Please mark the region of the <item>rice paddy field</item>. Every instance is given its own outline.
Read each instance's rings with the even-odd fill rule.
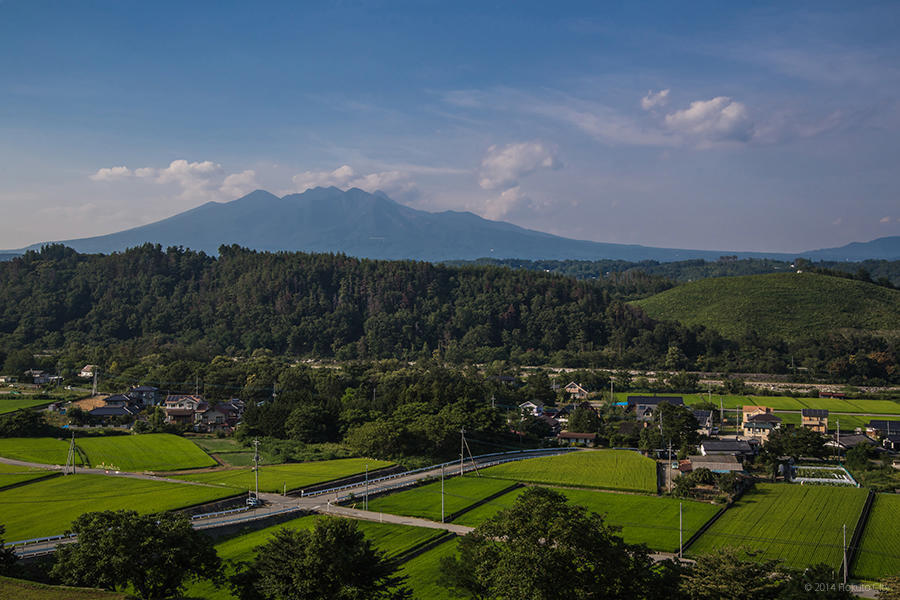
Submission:
[[[190,506],[234,495],[236,490],[111,476],[79,474],[59,477],[0,492],[0,519],[6,527],[5,537],[7,542],[61,534],[68,528],[72,520],[84,512],[107,510],[129,509],[141,512],[157,512]]]
[[[485,469],[481,472],[485,476],[528,483],[566,486],[624,490],[653,493],[657,493],[657,473],[655,461],[632,451],[618,450],[586,450],[561,455],[529,459],[507,463]]]
[[[55,401],[53,399],[39,398],[32,396],[6,395],[0,396],[0,414],[4,414],[16,411],[22,409],[27,409],[47,405]]]
[[[685,404],[690,405],[711,400],[717,407],[721,402],[725,409],[731,409],[740,408],[745,405],[757,405],[770,407],[774,410],[793,410],[798,411],[804,408],[826,409],[832,412],[885,414],[900,415],[900,402],[891,400],[857,399],[815,398],[781,396],[759,396],[703,394],[666,394],[662,393],[658,395],[670,395],[681,396],[684,400]],[[630,392],[620,392],[615,394],[618,402],[626,402],[629,395],[653,395],[648,393]]]
[[[70,445],[68,440],[49,438],[0,438],[0,456],[11,459],[50,465],[65,465]],[[80,457],[76,456],[76,464],[81,465]]]
[[[900,573],[900,504],[900,494],[877,494],[868,519],[852,569],[853,576],[862,579],[872,580],[895,574]]]
[[[259,485],[261,491],[280,492],[286,487],[288,491],[298,489],[364,472],[367,464],[370,471],[388,466],[393,463],[371,459],[352,458],[266,466],[261,466],[259,472]],[[188,474],[175,476],[174,478],[205,483],[241,491],[247,490],[255,486],[255,474],[252,467],[248,467]]]
[[[455,555],[460,538],[453,538],[422,554],[406,562],[401,568],[400,573],[407,577],[407,585],[413,592],[413,597],[417,600],[449,600],[458,596],[453,596],[442,586],[438,583],[440,575],[440,563],[443,558]]]
[[[441,521],[441,482],[437,481],[369,500],[369,510],[371,511],[423,518],[437,521]],[[470,474],[444,479],[444,510],[447,517],[484,499],[511,487],[515,483],[507,480],[482,477],[469,473]],[[362,499],[357,499],[356,507],[362,507]]]
[[[689,549],[688,554],[694,556],[725,546],[740,547],[761,551],[755,555],[761,559],[780,559],[789,567],[804,567],[823,562],[836,569],[842,561],[842,525],[847,524],[848,540],[860,515],[867,493],[865,489],[826,486],[779,484],[757,484],[719,518]]]
[[[136,472],[143,471],[170,471],[213,466],[217,464],[211,457],[189,440],[172,434],[142,434],[136,435],[76,438],[76,444],[89,464],[94,467]]]
[[[55,471],[51,470],[22,467],[0,463],[0,488],[41,478],[55,473]]]
[[[428,529],[394,524],[387,524],[364,521],[355,521],[359,528],[375,547],[385,552],[389,556],[396,556],[418,545],[444,534],[441,530]],[[235,562],[252,560],[254,556],[254,548],[265,543],[280,528],[298,530],[311,529],[317,520],[324,517],[311,515],[298,518],[287,522],[233,537],[216,544],[216,550],[223,562]],[[217,589],[211,582],[201,582],[190,586],[185,594],[186,598],[210,600],[231,600],[235,598],[227,587]],[[230,573],[230,569],[226,568],[226,572]]]
[[[722,508],[706,503],[667,497],[615,493],[589,490],[555,489],[567,497],[571,503],[580,505],[594,512],[604,515],[606,523],[622,528],[619,534],[627,542],[633,544],[644,544],[655,550],[670,552],[677,551],[679,540],[679,503],[683,508],[683,538],[685,542]],[[454,523],[475,527],[501,510],[511,506],[526,488],[520,488],[476,508],[455,519]]]

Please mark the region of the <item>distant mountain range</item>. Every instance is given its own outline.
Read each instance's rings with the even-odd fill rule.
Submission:
[[[295,251],[344,253],[353,256],[386,259],[410,259],[431,261],[468,260],[484,257],[529,259],[586,260],[611,259],[631,261],[651,260],[670,261],[693,259],[717,260],[721,255],[736,255],[741,258],[769,258],[787,261],[799,256],[814,260],[850,260],[879,259],[900,260],[900,236],[882,238],[869,242],[799,253],[773,253],[676,249],[575,240],[482,218],[470,212],[449,211],[434,213],[414,209],[397,203],[381,192],[370,193],[355,188],[345,191],[330,186],[280,197],[260,189],[234,201],[223,203],[211,202],[157,222],[111,234],[58,242],[84,253],[111,253],[148,242],[216,253],[220,246],[233,244],[263,251]],[[42,247],[46,242],[8,253],[13,254]]]

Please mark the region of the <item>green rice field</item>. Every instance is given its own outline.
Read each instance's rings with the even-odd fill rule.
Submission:
[[[868,519],[852,569],[853,576],[862,579],[872,580],[900,573],[900,534],[898,528],[900,521],[900,494],[877,494]]]
[[[0,463],[0,488],[48,476],[54,474],[55,470],[49,470],[16,466]]]
[[[108,510],[129,509],[141,512],[155,512],[190,506],[234,495],[236,490],[100,475],[85,475],[80,474],[59,477],[0,492],[0,514],[6,529],[5,537],[8,542],[63,533],[74,518],[85,512]]]
[[[27,409],[35,407],[47,405],[55,401],[47,398],[40,399],[33,396],[24,396],[2,395],[0,398],[0,414],[4,414],[16,411],[22,409]]]
[[[442,586],[438,583],[440,575],[440,563],[443,558],[455,555],[459,541],[458,537],[449,540],[426,552],[406,562],[401,568],[400,573],[407,577],[407,585],[413,592],[413,597],[417,600],[449,600],[458,596],[453,596]]]
[[[900,402],[891,400],[857,399],[815,398],[781,396],[759,396],[703,394],[677,394],[661,393],[657,395],[668,395],[681,396],[684,400],[685,404],[690,405],[711,400],[716,406],[720,405],[720,400],[725,409],[731,409],[740,408],[745,405],[753,405],[768,406],[775,410],[794,410],[798,411],[804,408],[826,409],[832,412],[886,414],[900,415]],[[617,402],[626,402],[629,395],[654,395],[649,393],[631,392],[616,392],[616,398]]]
[[[507,463],[485,469],[481,473],[486,476],[528,483],[636,491],[653,493],[657,493],[657,473],[655,461],[632,451],[618,450],[586,450],[561,455],[529,459]]]
[[[437,481],[369,500],[369,510],[379,512],[429,519],[435,521],[441,521],[441,481]],[[514,482],[506,480],[481,477],[469,472],[469,474],[445,479],[444,486],[444,500],[445,516],[449,516],[485,498],[510,487]],[[361,497],[356,503],[356,507],[362,507]]]
[[[429,529],[393,524],[387,524],[364,521],[356,521],[359,528],[375,547],[385,552],[389,556],[395,556],[445,533],[441,530]],[[252,560],[254,556],[254,548],[265,543],[280,527],[296,530],[310,529],[321,516],[310,515],[231,538],[216,544],[216,550],[223,562],[235,562]],[[235,598],[226,587],[217,590],[212,583],[204,581],[190,585],[184,597],[188,598],[210,600],[230,600]]]
[[[50,438],[0,438],[0,456],[11,459],[51,465],[65,465],[71,442],[67,440]],[[80,457],[76,456],[76,464],[81,465]]]
[[[164,471],[208,467],[217,464],[212,458],[187,439],[171,434],[142,434],[136,435],[76,438],[76,443],[91,466],[126,471]]]
[[[683,538],[685,542],[721,509],[718,505],[666,497],[615,493],[589,490],[555,489],[563,494],[573,503],[605,516],[605,523],[622,528],[620,534],[627,543],[644,544],[655,550],[670,552],[676,551],[679,544],[679,502],[683,507]],[[460,516],[454,523],[471,526],[476,526],[505,508],[509,508],[525,489],[520,488]]]
[[[393,463],[372,459],[352,458],[266,466],[260,466],[259,477],[260,491],[279,492],[286,488],[290,491],[364,472],[367,464],[370,471],[388,466]],[[178,479],[205,483],[230,488],[234,490],[247,490],[255,486],[255,473],[251,467],[188,474],[174,476]]]
[[[867,493],[865,489],[825,486],[781,484],[757,484],[707,530],[689,549],[689,555],[696,556],[724,546],[739,547],[762,551],[756,556],[762,559],[780,559],[789,567],[804,567],[823,562],[836,569],[842,561],[842,525],[847,524],[848,540],[860,515]]]

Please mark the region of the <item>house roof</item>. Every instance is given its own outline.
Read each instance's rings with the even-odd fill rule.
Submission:
[[[564,431],[559,433],[557,437],[560,439],[596,439],[597,435],[596,433],[581,433]]]
[[[644,405],[656,405],[663,402],[666,402],[673,405],[684,405],[683,397],[679,396],[627,396],[627,402],[628,406],[634,406],[639,404]]]
[[[710,418],[713,413],[709,410],[698,409],[692,411],[695,418],[699,421],[704,421]]]
[[[725,454],[726,455],[702,456],[690,456],[691,467],[695,470],[701,468],[705,468],[715,472],[743,471],[743,464],[734,455]]]
[[[137,411],[135,411],[126,406],[102,406],[89,411],[90,416],[99,417],[111,416],[132,415]]]
[[[861,444],[875,445],[876,441],[866,435],[860,434],[841,434],[839,437],[841,446],[848,448]],[[835,444],[837,444],[837,434],[833,434],[831,437]]]
[[[132,402],[131,398],[121,394],[117,394],[108,397],[103,400],[107,405],[117,403],[122,403],[127,404]]]
[[[175,403],[187,400],[191,400],[198,403],[203,402],[202,397],[193,395],[181,394],[175,395],[167,395],[165,402],[166,404]]]
[[[766,406],[754,405],[744,405],[742,408],[742,412],[746,413],[749,412],[761,411],[765,413],[771,412],[771,408]]]
[[[165,413],[169,416],[190,416],[194,414],[194,411],[190,409],[180,408],[169,408],[165,408]]]
[[[896,420],[872,420],[865,426],[869,429],[873,429],[881,431],[888,431],[891,433],[896,432],[900,432],[900,421]]]
[[[900,433],[892,433],[884,436],[884,439],[889,441],[893,444],[895,444],[900,443]]]
[[[588,393],[586,389],[583,386],[573,381],[564,386],[564,389],[568,390],[568,388],[573,387],[573,386],[579,390],[585,393]]]
[[[759,413],[761,414],[756,414],[749,417],[745,420],[745,423],[770,423],[774,424],[783,422],[781,418],[773,414],[769,413]]]
[[[829,415],[829,411],[826,409],[813,409],[805,408],[801,409],[801,413],[802,417],[817,418],[827,418]]]
[[[542,407],[544,406],[543,402],[542,402],[538,400],[528,400],[519,404],[519,407],[524,407],[530,404],[536,407]]]
[[[707,452],[726,453],[752,453],[752,449],[749,443],[744,440],[706,440],[701,443],[701,447]]]
[[[130,391],[135,392],[157,392],[158,388],[151,386],[147,386],[144,385],[140,386],[132,387]]]

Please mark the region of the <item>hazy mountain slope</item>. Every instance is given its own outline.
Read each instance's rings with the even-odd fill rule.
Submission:
[[[715,329],[734,339],[753,329],[763,335],[772,335],[789,339],[812,336],[822,332],[847,329],[900,333],[900,292],[871,284],[842,278],[806,273],[780,273],[774,274],[707,279],[682,285],[636,302],[653,318],[674,320],[686,325],[701,324]]]

